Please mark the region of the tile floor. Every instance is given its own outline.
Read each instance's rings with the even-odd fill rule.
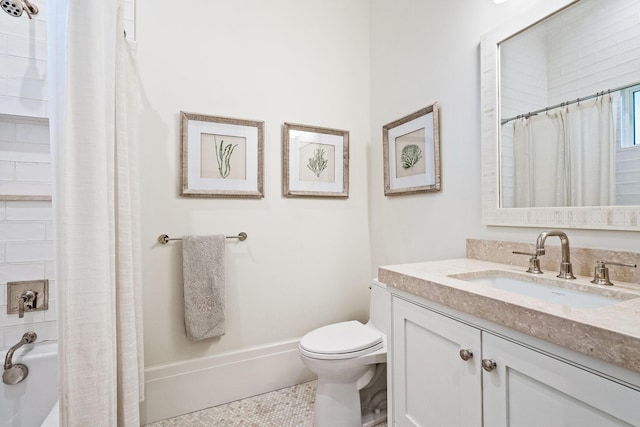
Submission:
[[[316,380],[298,385],[203,410],[196,412],[146,425],[146,427],[213,427],[313,427],[313,408],[316,385]],[[387,427],[386,422],[375,427]]]

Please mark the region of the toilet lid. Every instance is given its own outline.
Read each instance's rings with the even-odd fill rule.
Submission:
[[[311,353],[328,356],[333,355],[344,355],[347,357],[355,357],[361,354],[376,350],[382,347],[383,339],[383,334],[372,327],[368,327],[357,321],[347,321],[322,327],[312,331],[307,334],[301,339],[300,344],[301,349]]]

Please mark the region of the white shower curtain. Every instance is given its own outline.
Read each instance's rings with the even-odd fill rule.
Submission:
[[[550,113],[541,115],[518,119],[514,124],[513,150],[514,154],[514,193],[515,207],[537,207],[566,206],[565,153],[561,123],[557,114]]]
[[[543,113],[527,118],[517,119],[514,125],[514,207],[600,206],[612,205],[615,194],[614,157],[615,137],[612,104],[610,96],[604,96],[596,99],[571,105],[553,112]]]
[[[570,206],[609,206],[614,204],[615,194],[615,135],[612,102],[611,96],[607,95],[596,99],[571,105],[567,108],[561,110],[559,114],[564,125],[565,138],[567,149],[567,165],[569,172],[567,176],[567,198]]]
[[[48,44],[57,50],[51,58],[52,127],[55,179],[54,203],[57,246],[56,256],[57,262],[61,426],[140,426],[138,404],[143,395],[143,367],[140,258],[136,128],[137,108],[137,73],[135,67],[135,48],[123,35],[122,0],[91,2],[76,0],[54,1],[48,17],[66,18],[66,23],[54,22],[48,36],[57,38]]]

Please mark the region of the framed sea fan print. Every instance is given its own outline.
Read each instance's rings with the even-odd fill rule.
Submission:
[[[348,198],[349,170],[349,132],[347,131],[298,124],[284,123],[283,132],[283,196],[288,197],[319,197]]]
[[[181,112],[181,196],[192,197],[219,197],[260,198],[264,197],[263,186],[263,156],[264,122]]]
[[[383,127],[384,192],[387,196],[425,192],[436,192],[441,190],[441,183],[439,121],[439,112],[438,103],[429,106],[388,124]]]

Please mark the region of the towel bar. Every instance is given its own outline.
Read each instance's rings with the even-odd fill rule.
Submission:
[[[166,234],[161,234],[157,239],[159,243],[164,244],[165,244],[172,240],[182,240],[182,238],[171,238]],[[243,241],[247,239],[248,235],[244,232],[240,232],[238,235],[234,236],[225,236],[227,240],[228,239],[239,239],[239,241]]]

